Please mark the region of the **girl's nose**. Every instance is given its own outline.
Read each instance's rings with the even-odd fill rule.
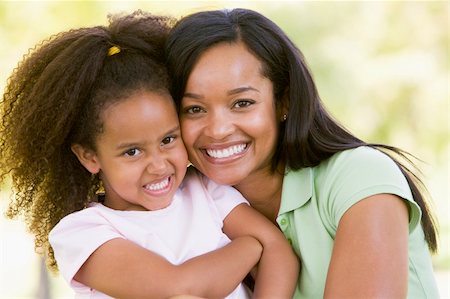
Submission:
[[[153,173],[157,174],[164,173],[165,170],[167,165],[165,157],[162,154],[158,153],[153,153],[150,158],[147,166],[147,170],[149,173]]]

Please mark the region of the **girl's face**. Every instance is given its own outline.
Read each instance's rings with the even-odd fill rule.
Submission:
[[[80,160],[92,174],[100,171],[106,194],[105,203],[109,207],[120,210],[155,210],[167,207],[171,202],[175,192],[185,176],[187,165],[187,154],[180,133],[178,117],[172,100],[169,95],[150,92],[140,92],[123,101],[121,101],[106,108],[101,115],[103,122],[103,131],[97,138],[96,144],[97,148],[96,152],[82,150],[82,156]]]
[[[180,118],[184,142],[188,150],[190,161],[204,174],[219,183],[230,185],[238,185],[247,179],[258,175],[270,173],[271,161],[275,151],[278,130],[279,116],[276,111],[272,82],[262,75],[262,63],[241,43],[222,43],[209,49],[202,54],[193,69],[187,82],[185,93],[182,100]]]

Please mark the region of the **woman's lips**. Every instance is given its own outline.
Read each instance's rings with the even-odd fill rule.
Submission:
[[[245,151],[246,147],[247,149],[247,144],[243,143],[241,144],[233,145],[225,148],[217,149],[207,149],[205,150],[208,156],[214,158],[218,159],[227,158],[234,157],[232,156],[238,155]]]

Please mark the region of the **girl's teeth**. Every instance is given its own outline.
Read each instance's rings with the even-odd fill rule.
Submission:
[[[154,191],[163,189],[167,187],[169,183],[169,179],[168,177],[162,181],[161,182],[149,185],[145,185],[147,186],[145,187],[147,190]]]
[[[210,150],[212,149],[206,150],[206,151],[208,155],[214,158],[225,158],[241,153],[244,149],[245,151],[246,145],[244,144],[240,144],[242,145],[235,145],[225,149],[217,150]]]

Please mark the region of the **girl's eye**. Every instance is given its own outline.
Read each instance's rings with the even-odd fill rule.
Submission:
[[[185,113],[190,114],[195,114],[200,113],[204,110],[201,107],[197,106],[189,106],[191,107],[187,107],[184,109]]]
[[[138,156],[136,155],[140,154],[141,151],[139,149],[135,148],[127,150],[124,154],[126,155],[124,156],[131,156],[129,157]]]
[[[168,136],[166,137],[162,140],[161,145],[166,145],[171,143],[174,142],[175,138],[174,136]]]
[[[235,108],[243,108],[251,106],[254,102],[255,101],[249,100],[239,100],[235,102],[234,107]]]

